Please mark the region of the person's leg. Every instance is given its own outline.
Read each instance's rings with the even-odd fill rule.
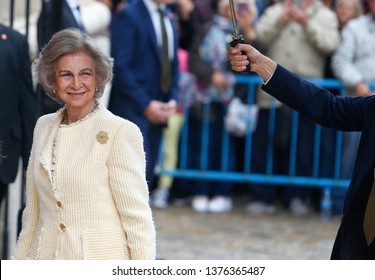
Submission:
[[[210,134],[209,157],[208,161],[210,170],[233,170],[235,165],[235,155],[234,138],[228,135],[228,149],[226,154],[223,146],[224,142],[224,114],[225,110],[223,104],[216,104],[215,119],[211,122],[210,129]],[[211,198],[209,203],[208,210],[213,213],[222,213],[229,212],[232,208],[232,196],[233,182],[223,181],[213,181],[210,186],[210,190]],[[227,160],[226,166],[223,165],[224,159]]]
[[[162,160],[161,165],[162,169],[169,170],[175,169],[177,164],[179,147],[180,134],[183,123],[183,114],[178,113],[170,117],[167,128],[164,129],[163,133],[163,137]],[[168,206],[169,192],[172,186],[173,182],[173,177],[169,175],[159,175],[157,184],[157,188],[152,192],[151,202],[152,206],[159,208],[165,208]]]
[[[3,234],[2,232],[3,239],[2,258],[4,260],[8,258],[8,227],[7,229],[8,220],[7,216],[8,212],[7,210],[8,204],[7,198],[8,190],[8,185],[1,182],[0,183],[0,208],[1,210],[4,205],[3,219],[4,223]],[[2,204],[4,203],[5,205]]]
[[[176,114],[171,116],[168,122],[168,126],[164,129],[163,136],[163,148],[162,152],[163,154],[162,158],[163,160],[161,164],[162,168],[167,170],[168,169],[173,169],[176,167],[178,159],[178,154],[179,142],[181,130],[183,123],[183,114]],[[158,187],[168,189],[172,186],[173,178],[172,176],[164,175],[160,175],[158,181]]]
[[[3,183],[0,180],[0,207],[2,207],[2,203],[4,202],[7,197],[8,189],[8,185]]]
[[[253,135],[252,154],[251,169],[252,173],[265,174],[266,170],[267,156],[267,149],[271,139],[269,139],[270,135],[269,128],[269,124],[270,110],[266,109],[260,109],[258,117],[258,123],[255,131]],[[246,211],[252,214],[260,215],[263,214],[267,214],[275,212],[276,186],[254,183],[250,185],[251,196],[252,194],[252,200],[246,207]]]
[[[155,181],[155,168],[158,160],[160,148],[161,138],[162,136],[163,126],[159,125],[153,125],[149,124],[146,128],[141,129],[143,135],[144,143],[144,147],[146,158],[146,178],[148,185],[150,193],[154,189]]]
[[[188,130],[188,135],[187,164],[187,169],[199,170],[202,168],[201,161],[201,157],[203,150],[202,142],[203,128],[204,126],[201,112],[196,110],[198,109],[194,106],[189,109]],[[192,197],[191,205],[194,211],[201,212],[206,212],[208,208],[209,196],[209,183],[207,180],[197,179],[192,179],[194,180],[189,180]]]
[[[269,133],[269,120],[270,110],[266,109],[259,111],[258,124],[253,136],[251,169],[252,173],[256,173],[263,174],[266,172],[267,152],[268,141]],[[269,204],[274,204],[274,198],[270,189],[266,185],[262,184],[253,183],[251,186],[251,191],[253,200],[263,202]]]
[[[360,132],[344,132],[343,137],[343,148],[341,166],[341,178],[350,179],[352,175],[356,153],[358,148],[361,134]],[[342,215],[347,189],[345,188],[333,188],[331,193],[332,201],[332,216],[340,216]]]
[[[312,176],[313,168],[313,155],[315,147],[314,146],[315,124],[309,120],[300,115],[299,119],[297,149],[297,161],[296,172],[297,176]],[[309,206],[311,198],[312,192],[312,188],[307,186],[289,186],[285,188],[284,196],[285,202],[292,214],[299,215],[304,215],[308,214],[309,210]]]

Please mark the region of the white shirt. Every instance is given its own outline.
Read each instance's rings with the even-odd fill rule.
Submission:
[[[152,20],[156,35],[157,39],[158,46],[161,47],[162,45],[162,38],[160,20],[160,15],[158,11],[158,5],[152,0],[143,0],[144,3],[149,12],[150,16]],[[174,42],[172,25],[171,24],[170,20],[168,20],[167,16],[164,16],[164,21],[166,28],[168,39],[168,45],[169,59],[172,60],[174,55],[174,51],[173,53],[174,47],[173,42]],[[159,6],[163,9],[165,8],[165,7],[164,3]]]
[[[81,15],[79,9],[78,11],[79,4],[77,0],[66,0],[66,2],[70,8],[78,24],[84,26]]]

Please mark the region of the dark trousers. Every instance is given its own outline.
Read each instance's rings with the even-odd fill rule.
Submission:
[[[207,152],[207,170],[220,170],[223,156],[228,156],[228,169],[233,171],[234,165],[234,155],[231,150],[228,155],[222,155],[222,142],[224,126],[223,121],[225,110],[224,106],[220,103],[212,102],[210,108],[210,121],[208,122],[206,127],[201,115],[200,114],[201,112],[194,108],[190,110],[189,119],[188,153],[188,168],[197,169],[204,169],[201,160],[201,155]],[[217,196],[225,196],[230,197],[232,193],[233,183],[229,182],[203,180],[199,179],[191,182],[192,190],[192,195]],[[208,145],[205,149],[202,142],[203,132],[204,127],[208,129]],[[229,148],[233,150],[233,145],[229,144]],[[230,138],[229,142],[234,140]]]
[[[8,185],[1,182],[0,183],[0,209],[3,205],[3,202],[5,202],[5,206],[3,216],[4,214],[4,220],[3,239],[3,244],[2,259],[4,260],[8,258],[7,254],[8,248],[8,230],[7,226],[8,222],[8,210],[7,212],[8,205],[8,201],[7,197],[8,191]]]
[[[0,183],[0,207],[2,206],[3,200],[4,202],[6,198],[8,193],[8,185],[1,182]]]
[[[253,135],[253,139],[252,172],[264,174],[266,170],[268,148],[269,144],[273,144],[273,174],[287,174],[289,171],[289,166],[290,136],[292,116],[287,107],[282,109],[276,109],[275,130],[274,139],[269,127],[270,115],[271,111],[267,109],[263,109],[259,112],[257,128]],[[313,163],[313,146],[315,125],[310,121],[300,115],[299,117],[298,128],[296,162],[296,174],[300,176],[311,176]],[[272,204],[276,201],[278,192],[276,186],[272,185],[256,184],[252,184],[250,187],[254,201],[260,201],[266,203]],[[312,191],[310,187],[300,186],[289,186],[284,189],[282,197],[284,205],[287,206],[292,198],[298,197],[305,201],[309,201]]]
[[[315,128],[315,124],[301,115],[299,115],[298,124],[297,152],[296,167],[296,176],[313,176],[313,160]],[[290,187],[286,188],[284,198],[284,202],[287,206],[289,204],[290,200],[296,197],[301,198],[304,202],[309,202],[312,194],[312,188],[305,186],[299,186],[297,187]]]
[[[156,178],[155,173],[155,169],[159,156],[162,133],[164,126],[160,125],[155,125],[149,124],[145,126],[139,125],[144,139],[144,147],[146,158],[146,178],[148,185],[149,191],[152,191],[155,187],[155,182]]]
[[[277,174],[285,174],[288,172],[289,142],[288,129],[284,126],[289,124],[284,113],[281,109],[276,109],[276,122],[274,139],[272,134],[269,130],[270,115],[271,111],[268,109],[262,109],[259,111],[257,127],[253,135],[252,156],[251,171],[255,173],[266,174],[268,146],[272,144],[274,148],[272,160],[273,159],[272,173]],[[278,190],[276,185],[269,185],[253,183],[250,186],[250,190],[254,201],[258,201],[270,204],[274,204],[277,198]]]

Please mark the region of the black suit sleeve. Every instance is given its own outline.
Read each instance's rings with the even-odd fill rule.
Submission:
[[[19,84],[20,90],[19,111],[20,115],[23,134],[22,156],[24,169],[26,168],[28,161],[32,143],[33,131],[35,125],[36,119],[36,96],[33,90],[31,67],[28,44],[26,38],[22,38],[18,47],[18,56],[18,62],[20,66]]]
[[[278,65],[276,71],[271,79],[267,84],[262,86],[262,89],[270,94],[283,103],[289,106],[314,122],[322,126],[329,127],[344,131],[362,131],[366,121],[375,119],[375,96],[361,97],[337,96],[325,89],[321,88]]]

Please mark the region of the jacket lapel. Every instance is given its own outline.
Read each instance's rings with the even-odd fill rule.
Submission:
[[[50,126],[45,129],[45,132],[40,140],[44,142],[42,145],[40,158],[39,159],[41,164],[48,174],[50,180],[52,181],[51,173],[53,157],[53,148],[57,130],[61,122],[63,109],[61,109],[55,116],[55,117],[49,125]]]
[[[151,16],[148,11],[148,10],[143,1],[138,1],[137,3],[139,6],[139,15],[140,13],[139,20],[144,23],[145,29],[144,29],[147,34],[145,34],[150,41],[151,46],[154,53],[159,59],[161,63],[161,59],[160,52],[157,42],[157,39],[155,29],[152,21]]]

